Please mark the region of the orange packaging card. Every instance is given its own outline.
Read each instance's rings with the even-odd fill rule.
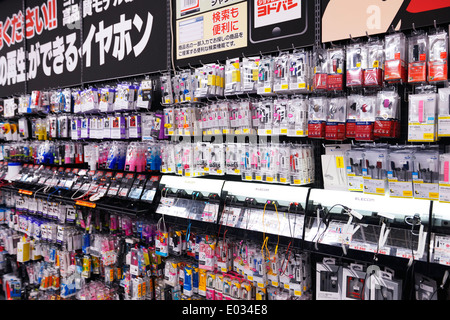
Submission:
[[[428,81],[432,82],[439,81],[446,81],[448,77],[448,72],[447,63],[443,61],[430,61],[428,65]]]
[[[409,63],[408,68],[408,82],[412,83],[413,82],[425,82],[426,80],[426,63],[424,62],[418,62],[413,63]]]

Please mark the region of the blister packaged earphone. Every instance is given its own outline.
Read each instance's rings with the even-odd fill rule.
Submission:
[[[309,92],[311,87],[311,54],[309,51],[301,50],[294,50],[294,52],[290,54],[289,59],[289,91],[294,93],[298,93]]]
[[[333,97],[329,99],[329,101],[326,124],[325,133],[325,139],[330,140],[345,140],[346,130],[347,108],[347,100],[345,96],[340,97]]]
[[[169,73],[160,77],[161,88],[162,100],[162,104],[170,104],[174,103],[172,85],[171,77]]]
[[[400,135],[400,98],[397,91],[393,88],[387,88],[383,90],[378,92],[377,95],[375,114],[374,133],[375,137],[398,138]]]
[[[370,96],[365,96],[362,104],[357,104],[357,115],[355,131],[355,140],[361,140],[370,141],[374,140],[374,131],[373,133],[375,118],[376,110],[376,96],[372,95]]]
[[[345,159],[347,175],[347,187],[348,191],[357,191],[362,192],[364,183],[363,178],[363,170],[362,172],[363,167],[364,153],[364,148],[356,147],[345,152]]]
[[[226,60],[225,69],[225,83],[224,94],[233,94],[241,91],[241,74],[240,63],[239,58],[234,58],[232,59],[228,59]]]
[[[280,53],[280,55],[274,59],[274,78],[273,91],[276,93],[283,93],[289,91],[289,77],[290,73],[289,68],[289,54],[286,52]]]
[[[367,67],[367,48],[364,44],[358,43],[352,43],[346,47],[346,83],[347,87],[359,87],[363,86],[364,82],[364,71]]]
[[[100,112],[112,112],[114,109],[114,107],[115,89],[111,87],[104,87],[99,90],[99,100],[98,107]]]
[[[281,144],[272,144],[271,146],[275,148],[276,152],[275,152],[273,160],[275,160],[275,165],[276,169],[274,181],[283,184],[290,184],[290,145],[285,143]]]
[[[208,158],[208,173],[211,175],[224,175],[225,173],[225,145],[216,143],[214,144],[208,144],[206,148],[206,150]]]
[[[257,87],[257,93],[261,95],[269,95],[273,94],[274,74],[274,58],[270,56],[262,56],[259,62],[258,78]]]
[[[408,83],[425,83],[427,80],[427,72],[428,50],[428,38],[427,33],[421,30],[422,31],[415,31],[408,39]]]
[[[313,150],[311,146],[291,144],[290,147],[290,185],[301,185],[311,183],[314,181],[314,166],[313,161],[314,157]]]
[[[328,78],[327,51],[320,47],[314,49],[312,58],[314,67],[313,72],[313,91],[323,91],[328,89]]]
[[[387,34],[385,37],[385,69],[384,80],[388,82],[403,82],[403,83],[407,81],[407,68],[406,63],[407,59],[406,44],[407,42],[405,34],[401,32],[397,32],[392,34]]]
[[[197,100],[194,95],[196,89],[195,84],[194,76],[192,74],[191,70],[184,70],[180,72],[180,80],[179,84],[180,86],[179,90],[180,96],[180,103],[183,103],[196,102]]]
[[[345,59],[346,61],[345,54],[345,49],[338,47],[333,47],[327,51],[328,70],[327,85],[329,91],[334,91],[334,90],[338,91],[343,90],[344,83]]]
[[[288,107],[289,99],[285,96],[279,96],[274,101],[274,106],[273,129],[273,135],[287,135],[289,127],[288,116]]]
[[[174,146],[173,144],[169,143],[164,143],[160,145],[161,159],[161,172],[164,173],[176,173],[175,153]]]
[[[301,96],[290,96],[292,97],[288,100],[287,109],[288,131],[287,136],[307,136],[308,132],[308,101],[305,97]]]
[[[325,130],[328,111],[329,105],[329,99],[326,97],[319,96],[317,97],[310,97],[309,100],[308,123],[308,137],[313,138],[325,138]]]
[[[257,129],[258,135],[271,135],[273,130],[273,121],[274,109],[273,100],[269,98],[265,98],[257,101],[255,106],[256,110],[256,117]]]
[[[436,32],[428,35],[428,64],[427,77],[429,82],[431,83],[443,81],[447,81],[448,77],[448,37],[447,33],[443,30],[437,30]]]
[[[382,40],[374,39],[370,39],[366,46],[367,48],[367,67],[364,72],[364,81],[363,85],[366,87],[381,87],[383,83],[383,74],[385,62],[384,49],[384,43]]]
[[[146,159],[145,155],[147,150],[145,144],[133,142],[127,145],[126,157],[124,170],[134,172],[141,172],[145,171],[146,165]]]
[[[409,97],[408,120],[408,141],[421,141],[432,142],[436,141],[437,136],[436,133],[437,128],[436,124],[437,102],[437,94],[432,91],[428,93],[410,94]]]
[[[412,174],[414,167],[413,160],[414,162],[414,152],[411,148],[399,147],[390,147],[388,158],[389,166],[387,173],[389,190],[389,195],[393,197],[409,198],[413,198],[413,191]]]
[[[19,98],[10,98],[8,99],[4,99],[3,102],[3,116],[6,118],[10,118],[14,117],[17,113],[19,100],[17,99]]]
[[[364,179],[364,187],[363,192],[370,194],[383,195],[386,193],[387,183],[388,158],[388,149],[380,146],[371,148],[367,148],[364,152],[363,157],[363,166],[362,171]]]
[[[98,89],[94,88],[88,88],[90,89],[83,90],[81,93],[81,112],[83,113],[90,112],[94,112],[98,111],[98,102],[99,98]]]
[[[240,170],[241,170],[240,166],[240,162],[242,158],[242,151],[243,153],[242,145],[239,143],[227,143],[225,147],[225,172],[226,174],[235,175],[240,175]]]
[[[438,146],[430,146],[428,147],[417,150],[414,154],[414,169],[412,175],[413,182],[414,198],[433,200],[439,200],[439,150]]]
[[[117,85],[115,94],[114,107],[114,111],[118,111],[133,110],[135,109],[135,103],[137,99],[137,89],[134,85],[124,82],[126,83],[121,83]]]
[[[117,141],[113,141],[110,146],[106,166],[107,169],[122,170],[124,170],[127,153],[127,146],[125,143]]]
[[[252,92],[257,90],[256,83],[257,85],[259,69],[260,57],[243,57],[242,61],[241,74],[241,90],[244,92]]]
[[[347,108],[346,131],[346,137],[349,138],[353,138],[355,137],[356,129],[356,121],[357,121],[359,117],[359,113],[358,111],[362,105],[364,100],[364,96],[360,94],[351,94],[347,96]]]

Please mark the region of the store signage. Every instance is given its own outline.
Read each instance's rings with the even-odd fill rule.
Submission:
[[[0,97],[23,93],[26,86],[28,91],[62,87],[75,86],[83,83],[136,75],[167,69],[167,1],[163,0],[154,1],[138,0],[111,0],[105,1],[85,0],[81,1],[69,0],[26,0],[25,2],[17,1],[3,1],[0,17]]]
[[[280,50],[288,50],[294,47],[306,47],[314,44],[315,35],[314,22],[314,0],[251,0],[247,1],[217,0],[204,1],[198,0],[177,0],[177,15],[173,23],[175,27],[176,49],[175,61],[178,66],[186,66],[190,64],[198,65],[199,61],[206,62],[214,62],[238,56],[250,56]],[[189,12],[188,4],[192,5]]]
[[[240,48],[247,46],[247,5],[244,1],[234,5],[225,7],[202,14],[177,21],[177,44],[177,59],[181,59]]]
[[[111,0],[108,8],[106,4],[110,1],[83,1],[93,4],[89,7],[84,6],[83,15],[83,44],[82,51],[84,59],[83,64],[83,82],[99,81],[107,79],[114,79],[167,69],[168,43],[167,34],[168,26],[166,0]],[[103,6],[93,6],[98,2],[103,3]]]
[[[438,0],[434,1],[422,0],[391,0],[387,1],[381,0],[322,0],[322,42],[327,42],[359,37],[369,35],[386,33],[390,30],[411,30],[412,28],[429,27],[440,24],[450,23],[450,2],[447,0]]]
[[[207,11],[214,10],[237,3],[243,0],[176,0],[176,18],[178,19],[202,13]]]

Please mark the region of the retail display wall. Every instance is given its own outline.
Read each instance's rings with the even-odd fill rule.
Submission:
[[[256,301],[281,300],[446,300],[450,241],[449,121],[448,54],[450,21],[444,19],[448,7],[435,8],[436,20],[421,13],[416,23],[360,34],[359,30],[344,36],[331,33],[323,18],[336,10],[334,1],[305,0],[275,1],[78,1],[38,1],[4,2],[3,28],[15,21],[14,40],[2,33],[0,45],[1,142],[0,163],[0,269],[3,293],[6,300],[197,300]],[[403,14],[404,6],[391,21],[412,18]],[[24,63],[25,78],[12,72]],[[18,60],[24,51],[28,60]]]

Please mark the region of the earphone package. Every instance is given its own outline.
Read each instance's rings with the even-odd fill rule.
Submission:
[[[384,57],[384,45],[383,41],[379,40],[372,40],[367,45],[367,56],[368,58],[367,67],[364,72],[364,81],[363,85],[366,87],[381,87],[383,81]]]
[[[309,99],[308,125],[308,137],[313,138],[325,138],[325,130],[328,111],[329,105],[329,99],[325,97],[314,97]]]
[[[384,80],[391,83],[398,82],[406,82],[407,71],[406,64],[406,37],[403,33],[399,32],[398,33],[388,34],[385,37],[385,67]]]
[[[429,82],[433,82],[446,81],[448,78],[448,34],[444,31],[438,31],[437,33],[428,35],[428,44],[429,42],[428,51],[428,68],[427,73]]]
[[[400,98],[397,92],[394,90],[385,89],[385,90],[377,92],[375,113],[374,134],[375,137],[392,138],[398,138],[400,135]]]
[[[357,115],[355,130],[355,139],[361,141],[373,141],[375,138],[374,134],[375,112],[376,100],[376,96],[364,96],[361,104],[358,104],[356,109]]]
[[[346,46],[346,65],[347,69],[346,74],[346,83],[347,87],[359,87],[363,86],[364,71],[367,67],[367,49],[364,45],[357,43]]]
[[[329,91],[339,91],[343,90],[344,69],[345,59],[345,52],[344,48],[337,47],[327,50],[328,69],[327,86]]]
[[[352,94],[347,97],[347,107],[346,130],[346,137],[349,138],[355,138],[356,123],[358,119],[358,111],[360,107],[359,106],[363,104],[364,98],[365,97],[360,94]]]
[[[408,59],[408,83],[425,83],[427,80],[427,66],[428,44],[428,38],[426,32],[417,32],[408,39]]]
[[[345,140],[346,127],[347,105],[347,101],[346,97],[342,96],[343,97],[334,97],[329,100],[327,119],[325,131],[325,138],[328,140]]]

